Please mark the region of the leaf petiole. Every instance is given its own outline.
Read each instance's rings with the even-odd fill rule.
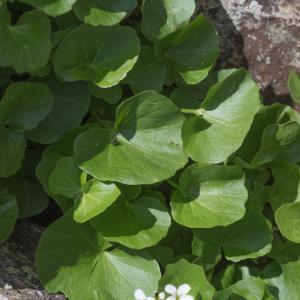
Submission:
[[[194,115],[199,116],[203,115],[204,111],[204,109],[202,108],[198,109],[183,109],[179,110],[183,113],[190,114],[196,114]]]

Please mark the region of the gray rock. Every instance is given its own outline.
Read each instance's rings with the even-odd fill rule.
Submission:
[[[292,69],[300,71],[300,0],[210,0],[202,1],[198,0],[198,12],[203,11],[205,15],[212,19],[221,37],[221,42],[222,52],[220,65],[223,67],[233,67],[244,66],[248,67],[253,76],[263,90],[268,91],[267,95],[284,96],[288,94],[287,83],[289,71]]]
[[[43,291],[34,269],[34,258],[35,252],[42,230],[40,227],[35,224],[28,221],[19,221],[12,236],[4,243],[0,245],[0,300],[63,300],[67,298],[61,295],[50,295]]]

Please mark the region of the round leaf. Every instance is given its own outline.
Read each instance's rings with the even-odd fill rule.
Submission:
[[[101,87],[105,88],[113,86],[120,82],[132,68],[137,60],[140,49],[139,40],[134,30],[129,27],[114,26],[112,27],[93,27],[89,25],[83,24],[75,28],[64,37],[55,53],[54,62],[55,71],[66,81],[74,81],[81,80],[92,81]]]
[[[45,14],[37,11],[31,11],[23,14],[15,25],[11,25],[10,16],[8,12],[1,11],[0,16],[0,66],[3,67],[11,66],[19,73],[35,70],[46,65],[49,59],[51,48],[51,29],[49,20]]]
[[[110,104],[114,104],[119,102],[121,100],[122,96],[122,89],[120,85],[117,85],[110,88],[103,88],[99,87],[95,84],[91,84],[90,86],[90,90],[93,96],[97,98],[102,99],[108,103]]]
[[[132,299],[135,289],[142,287],[147,294],[153,294],[157,288],[157,283],[160,277],[160,272],[158,264],[143,252],[137,252],[115,248],[113,251],[107,248],[111,245],[106,242],[87,224],[79,224],[73,221],[72,216],[73,211],[69,211],[66,215],[48,227],[44,232],[39,245],[36,258],[38,275],[46,289],[50,292],[62,292],[69,298],[73,300],[80,300],[84,299],[95,300],[109,300]]]
[[[77,17],[82,21],[91,25],[98,26],[100,25],[109,26],[115,25],[119,23],[131,13],[137,5],[137,0],[109,0],[111,1],[103,0],[77,0],[74,6],[74,11]]]
[[[236,71],[229,76],[212,87],[209,91],[207,96],[200,109],[194,111],[198,116],[187,119],[183,127],[183,136],[184,148],[187,154],[195,161],[205,163],[220,163],[226,159],[240,147],[250,127],[254,117],[260,106],[260,99],[257,86],[255,83],[244,69],[241,69]]]
[[[275,213],[275,219],[279,229],[283,236],[284,236],[289,240],[293,242],[300,243],[300,202],[297,202],[293,203],[287,203],[281,206]]]
[[[123,102],[117,109],[115,130],[103,129],[92,129],[80,135],[76,140],[74,144],[74,149],[75,159],[81,169],[96,178],[102,181],[114,181],[130,185],[147,184],[155,183],[171,177],[175,172],[186,164],[187,160],[182,150],[181,129],[184,119],[174,104],[167,98],[154,92],[149,91],[137,95]]]
[[[120,243],[130,248],[136,249],[140,249],[156,245],[162,238],[166,236],[171,223],[171,219],[165,207],[161,204],[160,200],[149,197],[141,197],[136,200],[129,202],[125,200],[121,199],[108,208],[105,212],[95,218],[92,222],[93,227],[97,229],[103,236],[107,240]]]
[[[247,189],[244,184],[244,175],[241,168],[237,166],[227,166],[215,165],[207,166],[199,164],[195,164],[185,169],[180,178],[180,183],[181,191],[174,192],[171,199],[172,214],[175,221],[185,226],[193,228],[210,228],[218,226],[226,226],[239,220],[245,215],[245,203],[248,197]]]

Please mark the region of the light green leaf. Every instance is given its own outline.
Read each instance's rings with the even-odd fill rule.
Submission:
[[[194,111],[197,116],[187,119],[183,127],[183,139],[185,152],[195,161],[206,163],[220,163],[226,159],[240,147],[250,127],[254,117],[260,106],[260,99],[257,86],[248,73],[243,69],[239,69],[226,78],[215,85],[210,89],[206,98],[199,109]]]
[[[52,106],[52,97],[46,85],[42,84],[21,82],[12,84],[7,88],[3,97],[0,103],[0,142],[1,146],[0,153],[0,177],[8,177],[16,173],[21,167],[26,147],[26,141],[23,132],[27,130],[35,128],[40,121],[43,120],[50,111]]]
[[[109,300],[132,299],[135,289],[143,287],[144,292],[149,295],[153,294],[157,289],[158,281],[160,277],[160,273],[158,264],[143,252],[137,252],[115,248],[114,250],[109,250],[110,244],[106,242],[87,224],[78,224],[72,220],[72,211],[69,211],[66,215],[48,227],[45,231],[41,239],[37,252],[37,269],[40,280],[49,292],[62,292],[69,298],[73,300],[81,300],[85,299],[94,300]]]
[[[265,292],[265,284],[263,280],[262,279],[249,276],[242,280],[221,291],[216,295],[215,300],[227,300],[236,299],[243,300],[241,299],[252,300],[262,300]]]
[[[166,209],[158,199],[147,197],[141,197],[130,202],[121,198],[92,221],[92,226],[98,230],[103,236],[107,240],[125,245],[127,247],[135,249],[141,249],[155,245],[163,238],[167,235],[168,230],[171,224],[171,219],[169,214]]]
[[[172,284],[178,288],[181,284],[188,284],[191,288],[189,295],[193,296],[195,300],[196,299],[208,300],[212,300],[214,295],[215,291],[214,287],[210,284],[206,278],[206,276],[202,266],[191,263],[184,259],[180,259],[177,263],[171,264],[167,266],[164,274],[159,282],[159,291],[164,291],[164,287],[168,284]]]
[[[56,80],[54,80],[48,83],[53,95],[53,108],[46,118],[41,122],[38,125],[35,129],[26,133],[26,136],[35,142],[45,144],[50,144],[57,141],[63,134],[70,130],[79,126],[83,118],[87,114],[91,99],[87,84],[83,82],[69,83],[62,83]]]
[[[23,14],[15,25],[11,25],[11,17],[8,12],[2,11],[0,14],[0,66],[3,67],[12,66],[18,73],[22,73],[34,70],[46,65],[49,59],[51,48],[51,42],[50,38],[51,34],[51,29],[49,19],[43,13],[36,11],[27,12]]]
[[[272,161],[291,144],[295,141],[300,131],[300,125],[295,122],[290,122],[283,124],[272,124],[266,127],[263,133],[260,147],[258,151],[254,157],[251,163],[254,166],[258,166]]]
[[[99,87],[95,84],[90,84],[90,90],[93,96],[97,98],[102,99],[108,103],[110,104],[114,104],[119,102],[121,100],[123,91],[120,85],[117,85],[110,88],[103,88]]]
[[[215,63],[219,54],[219,40],[215,30],[211,22],[206,19],[202,16],[197,16],[190,24],[158,41],[154,46],[155,53],[160,60],[166,60],[171,67],[177,72],[178,72],[184,81],[188,84],[196,84],[203,80],[208,74],[208,73]]]
[[[97,180],[93,179],[84,184],[81,188],[81,195],[76,198],[75,203],[74,220],[80,223],[83,223],[93,218],[102,213],[112,205],[117,199],[121,193],[117,186],[113,183],[104,183]]]
[[[18,216],[18,210],[16,197],[7,190],[6,186],[2,183],[0,183],[0,243],[6,240],[13,230],[16,221]]]
[[[47,14],[54,17],[55,16],[61,15],[71,10],[73,5],[76,1],[77,0],[54,0],[56,1],[50,0],[20,0],[20,2],[26,3],[45,12]]]
[[[278,227],[283,236],[287,238],[289,240],[296,243],[300,243],[300,202],[297,202],[293,203],[287,203],[282,205],[275,213],[275,220]]]
[[[63,38],[55,54],[54,61],[54,67],[56,72],[66,81],[75,81],[80,80],[93,81],[100,87],[105,88],[113,86],[120,82],[133,67],[138,57],[140,49],[139,40],[135,32],[132,28],[123,26],[103,27],[93,27],[89,25],[83,24],[76,27]]]
[[[125,101],[118,107],[116,115],[116,122],[114,130],[104,129],[92,129],[80,135],[76,140],[74,144],[75,159],[81,169],[96,178],[102,181],[114,181],[130,185],[147,184],[155,183],[173,176],[175,172],[186,164],[187,160],[182,150],[181,129],[184,119],[174,104],[168,98],[151,91],[141,93]]]
[[[144,0],[142,8],[142,15],[143,17],[141,25],[142,30],[145,36],[152,41],[156,41],[157,39],[161,39],[166,36],[188,24],[189,21],[195,10],[195,0],[188,0],[184,1],[178,0]]]
[[[117,24],[121,22],[125,18],[134,10],[137,5],[137,0],[109,0],[111,1],[103,0],[77,0],[73,8],[74,12],[79,19],[84,22],[91,25],[97,26],[101,25],[106,26],[112,26]]]
[[[300,75],[294,71],[291,71],[289,75],[288,83],[288,87],[291,95],[294,101],[295,101],[298,103],[300,103]]]
[[[269,188],[268,199],[272,206],[273,210],[277,210],[282,204],[293,202],[300,201],[300,168],[295,164],[285,161],[274,161],[270,166],[273,178],[273,185]]]
[[[160,92],[162,89],[166,79],[166,75],[167,67],[164,63],[157,61],[153,51],[153,48],[149,46],[143,46],[137,62],[124,80],[124,84],[125,83],[129,84],[132,90],[136,93],[147,90],[154,90]]]
[[[245,215],[245,203],[248,197],[247,189],[244,184],[245,179],[242,169],[237,166],[226,166],[214,165],[208,166],[199,164],[195,164],[185,169],[180,178],[180,182],[181,191],[175,191],[172,196],[171,200],[172,214],[175,221],[185,226],[193,228],[210,228],[218,226],[226,226],[239,220]]]
[[[247,259],[252,259],[264,256],[270,252],[272,247],[272,236],[271,225],[261,213],[248,211],[244,218],[226,227],[219,227],[211,229],[200,229],[195,232],[193,243],[193,254],[199,256],[199,259],[205,263],[204,259],[208,254],[208,250],[211,253],[215,253],[214,258],[221,254],[221,247],[223,248],[225,256],[229,260],[236,262]]]

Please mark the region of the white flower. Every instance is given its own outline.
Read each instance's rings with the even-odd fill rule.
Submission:
[[[137,289],[134,294],[135,298],[135,300],[156,300],[152,297],[147,297],[144,292],[143,290],[139,289]]]
[[[163,300],[167,297],[166,296],[164,292],[160,292],[162,293],[159,293],[158,298],[159,300]]]
[[[178,290],[174,285],[168,284],[165,288],[165,292],[171,295],[172,296],[167,297],[166,300],[194,300],[194,298],[187,294],[190,292],[191,288],[188,284],[183,284],[178,287]]]

